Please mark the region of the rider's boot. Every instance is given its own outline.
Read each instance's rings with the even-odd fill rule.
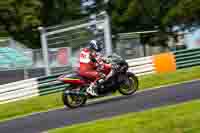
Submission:
[[[86,92],[92,96],[98,96],[96,88],[97,88],[97,84],[95,83],[91,83],[89,87],[87,88]]]

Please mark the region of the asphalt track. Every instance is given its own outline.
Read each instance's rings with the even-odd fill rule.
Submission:
[[[110,100],[105,100],[92,103],[81,108],[71,110],[66,108],[64,109],[60,109],[44,113],[40,113],[36,114],[26,117],[8,121],[0,123],[0,133],[37,133],[46,131],[53,128],[57,128],[67,126],[74,124],[81,123],[98,119],[110,117],[123,114],[130,112],[137,112],[161,106],[171,105],[196,99],[200,99],[200,81],[193,81],[193,82],[176,85],[168,87],[163,87],[160,89],[151,90],[138,93],[132,96],[127,96],[117,97]]]

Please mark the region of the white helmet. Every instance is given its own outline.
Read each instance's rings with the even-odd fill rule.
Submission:
[[[103,48],[103,46],[101,42],[96,40],[91,40],[89,44],[90,45],[89,48],[95,50],[97,52],[101,52],[101,51]]]

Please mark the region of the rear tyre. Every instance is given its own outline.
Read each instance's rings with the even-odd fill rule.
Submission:
[[[77,108],[82,106],[85,105],[85,104],[87,100],[87,96],[81,95],[69,94],[65,92],[68,90],[74,90],[78,87],[76,86],[71,86],[67,88],[66,88],[64,92],[63,93],[62,98],[64,105],[70,108]]]
[[[119,89],[119,92],[124,95],[131,95],[137,91],[139,86],[139,82],[138,79],[133,73],[129,72],[127,74],[128,77],[126,82],[124,83],[126,84],[122,84]]]

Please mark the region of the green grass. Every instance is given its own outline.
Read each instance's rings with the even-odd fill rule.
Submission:
[[[62,107],[63,106],[61,98],[61,94],[60,93],[49,95],[48,96],[38,97],[37,97],[26,100],[24,100],[16,102],[5,104],[0,105],[0,121],[9,119],[14,118],[21,116],[22,116],[36,112],[42,111],[46,111],[50,109]]]
[[[200,79],[200,66],[196,67],[194,67],[183,69],[177,70],[176,72],[168,73],[156,74],[144,76],[143,75],[140,79],[140,89],[144,89],[153,88],[151,87],[166,85],[178,83],[191,80]]]
[[[58,94],[54,94],[46,96],[37,97],[26,100],[16,102],[2,105],[0,105],[0,121],[9,119],[17,117],[22,116],[36,112],[46,111],[50,109],[54,109],[56,108],[63,107],[63,104],[61,99],[61,95],[59,92]],[[146,89],[163,85],[177,83],[190,80],[199,79],[200,79],[200,65],[199,67],[195,67],[186,69],[179,70],[175,72],[171,73],[161,74],[156,74],[144,76],[140,77],[139,81],[140,83],[140,89]]]
[[[73,126],[69,127],[52,130],[49,131],[49,133],[199,133],[200,131],[200,125],[199,127],[200,119],[200,100],[196,101],[191,102],[178,105],[171,106],[159,108],[158,109],[148,110],[144,112],[136,113],[131,113],[126,115],[115,117],[111,119],[104,119],[96,121]]]

